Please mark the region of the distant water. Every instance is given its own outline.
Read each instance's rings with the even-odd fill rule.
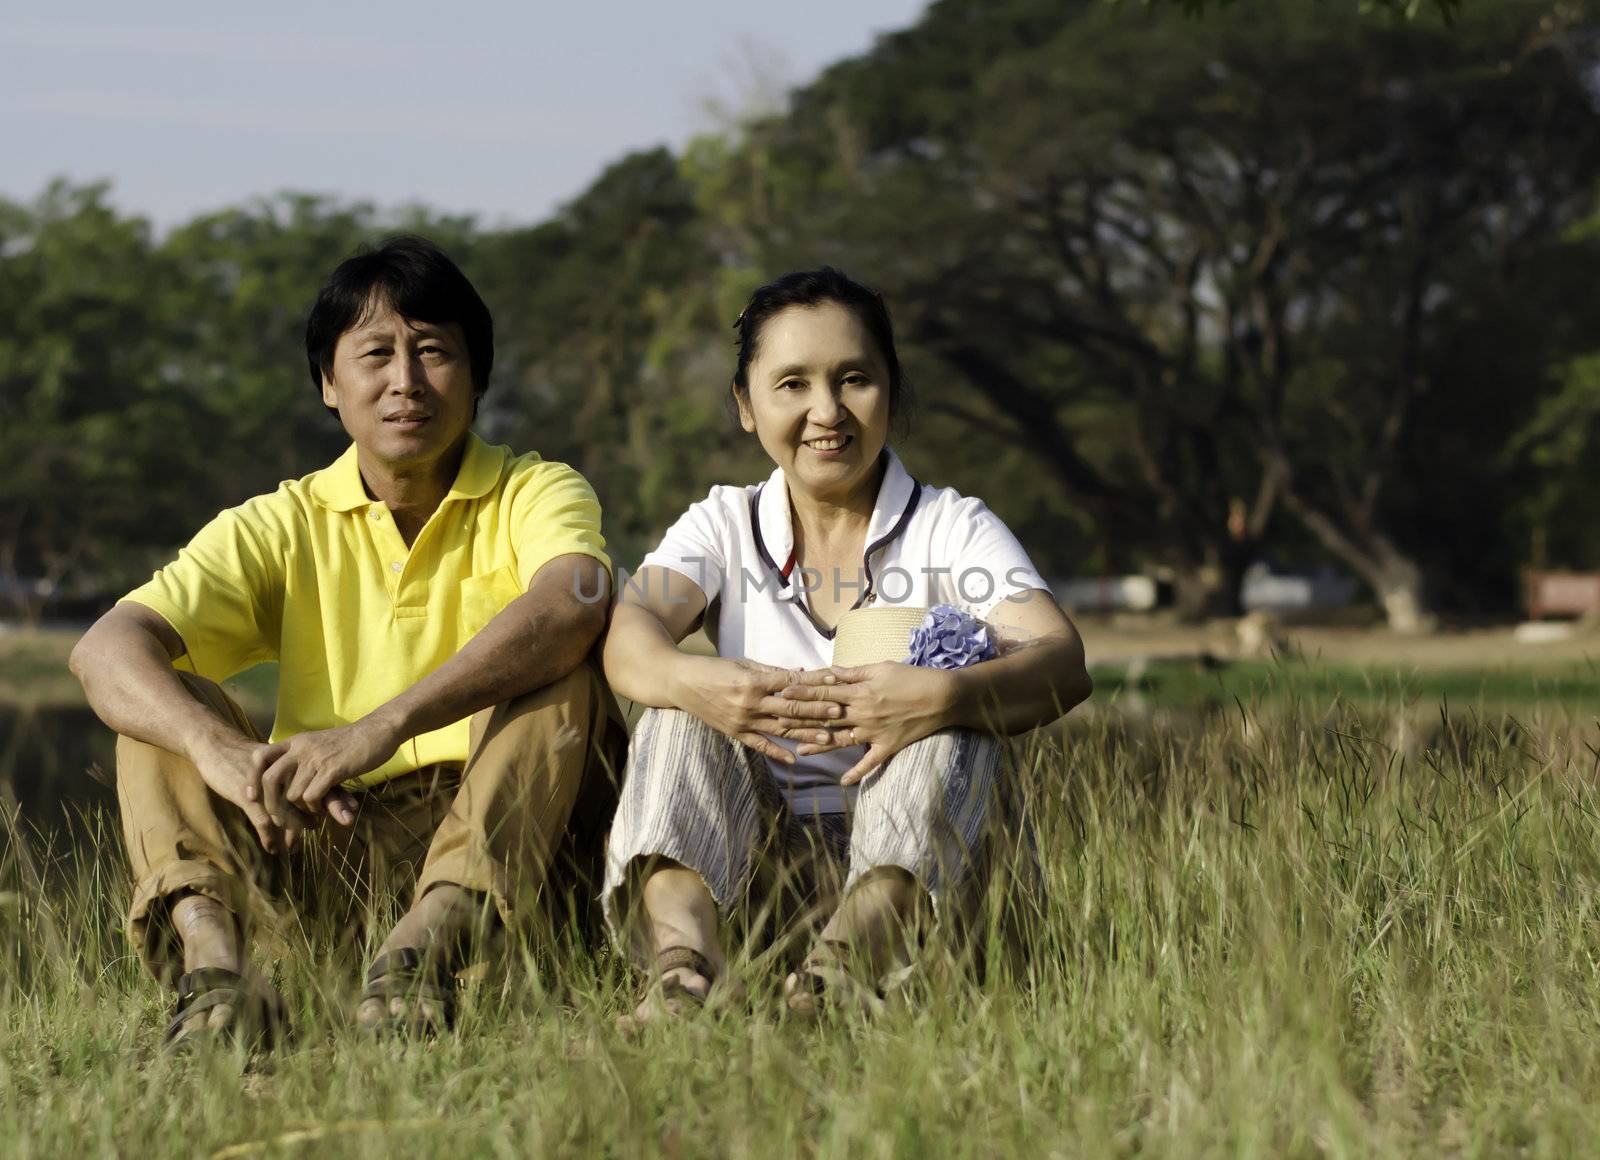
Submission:
[[[70,819],[88,809],[116,809],[112,778],[115,738],[85,706],[35,706],[0,702],[0,803],[12,797],[20,806],[24,823],[49,831],[61,831]]]

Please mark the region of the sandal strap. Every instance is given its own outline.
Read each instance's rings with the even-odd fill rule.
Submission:
[[[824,940],[818,944],[795,971],[796,983],[807,990],[818,1001],[830,1001],[830,992],[836,1001],[840,991],[849,991],[855,1001],[865,1008],[874,1008],[882,1002],[883,995],[878,986],[860,979],[850,970],[849,961],[851,950],[850,944],[841,940]]]
[[[442,960],[429,964],[422,950],[414,947],[403,947],[379,956],[371,965],[366,976],[366,983],[370,986],[382,983],[391,979],[409,984],[417,980],[446,989],[455,989],[456,972]]]
[[[240,973],[221,967],[205,967],[183,974],[179,979],[176,987],[179,1005],[190,1002],[203,993],[220,988],[242,991],[246,989],[245,979]]]
[[[179,977],[174,1012],[163,1036],[164,1043],[174,1044],[187,1023],[197,1015],[223,1005],[233,1005],[236,1009],[236,1020],[253,1017],[269,1043],[275,1039],[279,1024],[286,1020],[286,1013],[266,996],[254,990],[242,975],[226,968],[212,967],[198,969]],[[240,1028],[235,1021],[224,1030],[235,1034]]]
[[[664,948],[656,954],[653,965],[655,976],[659,979],[670,971],[686,969],[702,976],[710,983],[715,983],[717,974],[711,962],[699,951],[683,944]]]
[[[454,971],[443,962],[429,965],[423,952],[418,948],[404,947],[380,956],[371,964],[359,999],[418,999],[439,1004],[446,1028],[454,1028],[457,979]]]

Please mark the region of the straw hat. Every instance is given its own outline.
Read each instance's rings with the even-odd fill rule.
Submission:
[[[929,608],[900,605],[867,605],[845,613],[837,623],[833,645],[832,664],[839,667],[855,667],[886,661],[905,661],[910,651],[909,635],[927,616]]]

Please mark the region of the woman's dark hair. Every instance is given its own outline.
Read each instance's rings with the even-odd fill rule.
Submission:
[[[749,368],[757,354],[762,331],[768,321],[788,307],[815,307],[824,302],[834,302],[854,313],[876,344],[889,372],[891,424],[902,434],[910,406],[910,386],[903,373],[895,345],[891,319],[883,296],[833,267],[825,266],[818,269],[788,273],[757,289],[735,323],[736,366],[733,378],[733,394],[747,398],[749,387]]]
[[[311,379],[320,392],[324,376],[331,376],[336,345],[340,337],[360,322],[374,303],[386,304],[405,319],[437,325],[456,323],[463,330],[476,396],[486,391],[494,357],[493,321],[487,306],[457,265],[434,243],[416,235],[398,235],[385,238],[378,246],[358,252],[337,267],[319,293],[307,320],[306,347]]]

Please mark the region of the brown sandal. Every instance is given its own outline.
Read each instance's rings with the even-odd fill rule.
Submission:
[[[653,966],[654,977],[651,985],[659,989],[663,998],[683,999],[703,1008],[707,997],[699,995],[685,987],[678,979],[665,977],[670,971],[686,969],[705,978],[709,984],[715,985],[717,978],[716,970],[705,956],[693,948],[681,945],[666,948],[656,954]]]
[[[366,1033],[378,1038],[394,1035],[435,1035],[442,1029],[432,1021],[420,1018],[415,1011],[419,1002],[436,1003],[444,1032],[453,1031],[455,1027],[457,980],[454,970],[443,962],[430,960],[421,948],[403,947],[379,956],[370,967],[357,1005],[372,999],[385,1000],[385,1012],[379,1020],[363,1028]],[[396,1016],[388,1012],[388,1001],[399,998],[409,1007],[406,1016]]]
[[[178,981],[174,1010],[163,1039],[164,1051],[174,1055],[190,1052],[203,1042],[221,1039],[238,1041],[252,1048],[271,1049],[284,1038],[288,1027],[287,1009],[281,997],[275,990],[258,986],[239,973],[224,968],[208,967],[186,973]],[[220,1028],[188,1026],[192,1018],[223,1004],[234,1008],[234,1018]]]
[[[668,973],[677,970],[688,970],[705,978],[712,987],[716,985],[718,974],[710,961],[700,952],[692,947],[678,945],[665,948],[656,954],[651,965],[651,977],[641,1004],[655,998],[662,1007],[670,1000],[681,1000],[694,1009],[704,1009],[708,998],[690,990],[678,978],[667,978]],[[617,1027],[625,1035],[636,1035],[653,1019],[640,1019],[636,1014],[630,1013],[617,1018]]]
[[[850,945],[840,940],[825,940],[816,946],[786,982],[784,989],[786,1006],[792,1015],[804,1021],[816,1021],[826,1009],[852,1010],[868,1016],[879,1016],[886,1008],[884,997],[879,989],[857,978],[848,967]]]

